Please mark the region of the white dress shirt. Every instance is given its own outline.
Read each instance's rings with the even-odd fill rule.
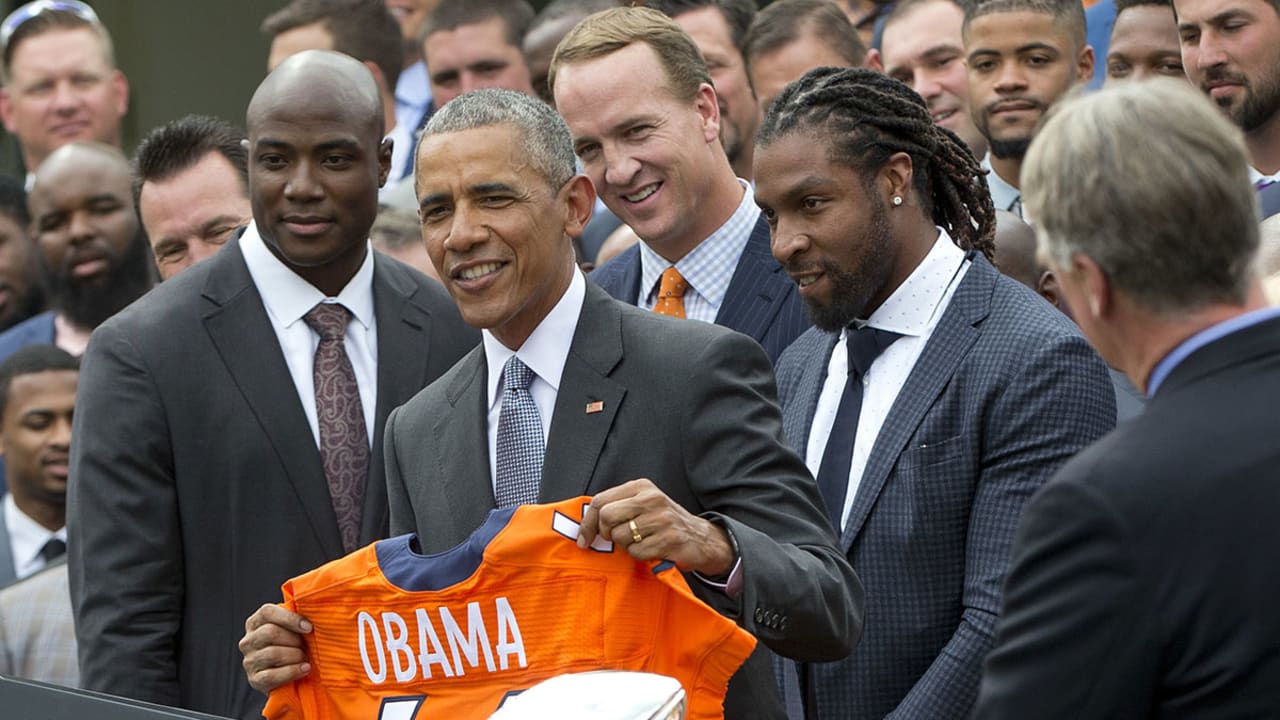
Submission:
[[[991,165],[991,157],[989,152],[982,161],[981,165],[983,169],[989,171],[986,176],[989,189],[995,209],[1010,211],[1025,219],[1021,198],[1020,190],[1013,186],[998,174]]]
[[[1260,182],[1265,181],[1272,183],[1280,182],[1280,171],[1274,174],[1268,175],[1262,173],[1254,167],[1250,166],[1248,168],[1250,183],[1258,187]]]
[[[760,210],[755,204],[751,185],[739,178],[744,193],[739,205],[727,221],[696,247],[673,265],[689,285],[682,299],[686,318],[714,323],[742,254],[759,217]],[[636,305],[651,311],[656,303],[661,275],[671,264],[642,242],[638,245],[641,257],[641,281]]]
[[[849,484],[840,521],[841,530],[846,523],[869,457],[881,428],[913,368],[970,264],[965,254],[942,228],[938,228],[938,238],[928,254],[909,276],[865,322],[855,321],[859,325],[895,332],[903,335],[879,355],[863,377],[863,397],[850,466]],[[816,478],[848,376],[847,330],[842,332],[829,360],[826,377],[817,405],[806,450],[806,465]]]
[[[313,376],[315,352],[320,339],[302,317],[320,302],[339,303],[351,312],[352,318],[348,325],[344,343],[357,383],[369,441],[372,447],[377,383],[377,339],[372,287],[373,275],[373,251],[366,241],[366,258],[354,276],[336,297],[330,298],[294,272],[267,249],[254,224],[250,222],[240,240],[240,246],[251,277],[260,295],[292,378],[317,447],[320,441]]]
[[[515,354],[534,374],[529,390],[540,415],[545,446],[563,371],[585,299],[585,280],[579,271],[575,269],[568,288],[550,312],[534,330],[516,352],[504,345],[487,330],[481,331],[488,371],[487,388],[489,403],[487,422],[487,438],[491,484],[496,492],[497,431],[503,394],[501,378],[506,362]]]
[[[3,512],[9,538],[13,564],[17,578],[24,578],[44,568],[46,563],[39,553],[50,539],[56,538],[66,542],[67,535],[65,526],[56,531],[50,531],[25,514],[17,505],[11,492],[3,497]]]

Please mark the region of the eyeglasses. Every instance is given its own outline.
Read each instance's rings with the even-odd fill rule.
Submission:
[[[18,8],[8,15],[0,25],[0,55],[6,51],[12,35],[26,22],[47,12],[58,11],[70,13],[93,25],[102,25],[100,20],[92,8],[79,0],[36,0]]]

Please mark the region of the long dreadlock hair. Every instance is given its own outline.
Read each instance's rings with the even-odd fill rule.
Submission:
[[[995,213],[983,169],[965,144],[952,132],[933,123],[923,99],[906,85],[872,70],[824,67],[812,70],[786,88],[774,101],[757,133],[756,144],[763,147],[795,131],[820,129],[829,140],[833,157],[863,172],[865,178],[878,169],[896,152],[909,154],[913,168],[913,184],[935,224],[946,229],[959,248],[979,251],[991,260],[994,249]]]

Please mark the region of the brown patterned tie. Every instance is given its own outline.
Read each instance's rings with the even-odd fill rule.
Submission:
[[[345,552],[357,550],[363,497],[369,463],[369,441],[358,386],[351,363],[345,350],[345,333],[351,314],[344,306],[334,303],[319,303],[304,316],[305,323],[321,337],[315,353],[313,373],[320,440],[320,453]]]
[[[688,283],[673,265],[662,272],[657,300],[653,309],[656,313],[679,318],[686,318],[683,297],[688,287]]]

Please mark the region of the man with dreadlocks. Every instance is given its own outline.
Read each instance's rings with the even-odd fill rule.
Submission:
[[[786,88],[773,104],[756,138],[756,198],[770,224],[773,253],[795,281],[815,325],[783,354],[777,368],[786,435],[817,478],[843,549],[865,585],[868,621],[862,641],[848,659],[835,663],[778,666],[791,718],[966,718],[977,694],[982,659],[990,647],[1010,545],[1024,503],[1065,460],[1113,427],[1116,409],[1105,366],[1072,323],[1017,282],[1000,275],[990,262],[995,219],[980,165],[956,134],[933,123],[925,102],[904,84],[866,69],[818,68]]]

